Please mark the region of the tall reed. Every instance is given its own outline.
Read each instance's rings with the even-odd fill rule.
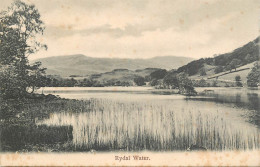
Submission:
[[[259,129],[244,121],[240,116],[243,111],[225,106],[216,104],[212,102],[199,102],[179,100],[151,100],[145,101],[141,100],[107,99],[90,99],[90,100],[77,102],[77,113],[73,112],[74,102],[65,110],[51,115],[49,119],[38,121],[38,124],[45,124],[55,126],[72,125],[73,129],[73,142],[76,148],[83,149],[110,150],[119,150],[121,149],[130,151],[145,150],[185,150],[192,144],[199,145],[211,150],[232,150],[237,149],[241,150],[254,149],[259,149],[260,137]]]

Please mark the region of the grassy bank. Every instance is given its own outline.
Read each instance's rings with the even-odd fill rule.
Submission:
[[[52,95],[46,95],[33,94],[25,98],[15,99],[1,99],[0,110],[1,115],[0,120],[0,151],[7,152],[20,151],[24,152],[31,151],[57,151],[66,150],[68,146],[72,140],[72,126],[65,126],[55,127],[43,125],[39,126],[35,124],[36,120],[46,119],[49,118],[50,114],[56,111],[64,110],[68,107],[69,101],[73,102],[76,100],[69,100],[58,98]]]

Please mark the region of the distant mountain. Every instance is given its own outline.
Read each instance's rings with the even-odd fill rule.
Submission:
[[[192,58],[182,57],[170,56],[156,57],[149,59],[134,59],[112,58],[98,58],[90,57],[83,55],[79,54],[77,55],[59,56],[44,58],[33,61],[33,62],[38,61],[42,62],[42,66],[47,68],[47,74],[57,75],[61,75],[63,77],[67,77],[73,75],[88,76],[88,75],[104,73],[116,69],[124,69],[133,70],[149,68],[156,68],[171,69],[175,69],[184,65],[188,63],[193,60]]]

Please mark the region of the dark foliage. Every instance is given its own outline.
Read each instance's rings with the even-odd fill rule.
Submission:
[[[134,82],[135,82],[137,86],[141,86],[145,85],[145,79],[144,78],[140,76],[141,77],[138,77],[134,78]]]
[[[259,62],[258,62],[254,64],[254,66],[249,74],[248,73],[247,80],[247,85],[250,87],[256,87],[260,85],[260,66]]]
[[[178,88],[178,82],[177,73],[175,72],[168,72],[168,73],[163,79],[163,83],[165,87],[165,88],[172,89]]]
[[[37,41],[36,36],[39,34],[43,34],[44,29],[44,25],[40,18],[40,14],[34,5],[28,5],[23,2],[19,0],[15,0],[8,9],[1,12],[0,15],[0,40],[1,38],[0,47],[0,75],[3,80],[1,78],[0,87],[1,87],[0,94],[3,98],[18,98],[22,97],[27,94],[27,89],[31,88],[33,92],[37,87],[34,85],[38,82],[38,77],[43,74],[45,69],[40,68],[41,63],[37,62],[31,66],[28,61],[28,56],[37,52],[42,48],[47,49],[47,46]]]
[[[223,72],[223,70],[224,70],[222,66],[217,66],[214,71],[216,75],[217,74]]]
[[[19,150],[23,148],[27,145],[44,144],[63,143],[72,140],[72,128],[71,126],[65,127],[49,127],[45,125],[38,126],[31,124],[8,124],[4,125],[0,125],[1,127],[1,137],[0,139],[3,146],[3,150],[1,151],[15,151]]]
[[[206,74],[206,70],[203,68],[201,68],[200,71],[200,76],[205,76]]]
[[[191,76],[192,75],[196,74],[203,66],[205,62],[205,60],[203,59],[198,59],[200,60],[196,60],[191,62],[186,65],[179,68],[178,68],[177,72],[179,73],[184,72]]]
[[[152,80],[157,79],[155,80],[163,79],[167,73],[167,70],[163,69],[158,69],[160,70],[155,71],[150,74],[150,80]]]

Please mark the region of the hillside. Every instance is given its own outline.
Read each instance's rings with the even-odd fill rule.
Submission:
[[[104,73],[116,69],[126,69],[134,71],[138,69],[153,68],[175,69],[179,67],[188,63],[194,59],[191,58],[170,56],[156,57],[149,59],[131,59],[109,58],[98,58],[90,57],[83,55],[71,55],[67,56],[61,56],[51,57],[39,59],[34,61],[38,61],[42,62],[42,66],[47,68],[47,74],[56,75],[60,75],[63,77],[67,77],[71,75],[90,76],[88,75]]]
[[[206,80],[208,83],[212,83],[214,81],[218,83],[218,86],[224,86],[227,84],[225,83],[230,83],[231,85],[235,83],[235,77],[239,75],[241,77],[241,81],[243,85],[246,85],[247,80],[247,76],[254,66],[254,64],[255,62],[248,64],[240,67],[236,69],[236,71],[234,70],[230,72],[231,71],[220,72],[222,73],[214,74],[212,76],[212,72],[209,71],[206,76],[195,75],[188,77],[193,80],[198,81],[202,79]]]
[[[153,72],[159,69],[155,68],[147,68],[145,69],[139,69],[134,71],[126,69],[116,69],[110,72],[109,72],[98,74],[91,75],[91,77],[90,78],[98,81],[103,83],[108,81],[112,81],[129,82],[133,82],[135,77],[144,77],[149,75]]]
[[[252,63],[259,60],[259,37],[254,40],[248,43],[241,47],[240,47],[229,53],[222,54],[217,56],[213,58],[202,58],[198,60],[195,60],[181,67],[177,70],[178,73],[182,72],[186,72],[190,76],[196,76],[203,75],[201,76],[208,75],[212,75],[223,72],[235,70],[235,69]]]

